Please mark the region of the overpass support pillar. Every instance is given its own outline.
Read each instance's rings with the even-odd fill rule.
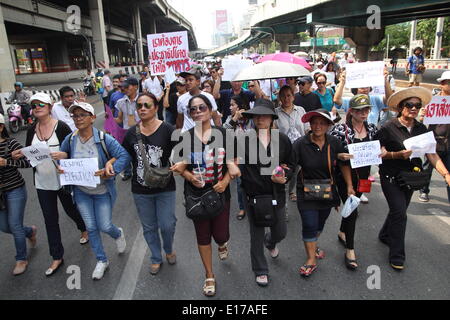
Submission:
[[[278,35],[277,33],[276,37],[276,41],[279,43],[280,43],[281,48],[280,49],[281,52],[289,52],[289,43],[296,38],[296,35],[294,34],[282,34]]]
[[[261,44],[262,42],[264,46],[264,54],[269,54],[270,48],[270,46],[273,42],[271,38],[265,38],[261,40]]]
[[[135,32],[137,44],[137,57],[138,61],[135,62],[138,64],[143,64],[144,62],[144,53],[143,46],[142,29],[141,22],[140,9],[139,4],[136,4],[134,8],[133,15],[133,19],[135,28]]]
[[[104,62],[106,68],[109,68],[109,59],[107,43],[106,33],[102,0],[89,0],[89,5],[92,28],[93,42],[95,46],[95,54],[94,54],[96,62]]]
[[[2,11],[2,7],[0,4],[0,92],[4,92],[13,91],[14,87],[13,85],[16,80],[12,58],[8,39]]]
[[[366,27],[350,27],[344,29],[344,37],[347,42],[351,45],[356,47],[356,58],[363,62],[368,61],[370,47],[376,45],[383,39],[385,35],[385,31],[384,27],[380,29],[369,29]]]

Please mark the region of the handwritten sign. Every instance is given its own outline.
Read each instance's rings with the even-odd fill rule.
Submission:
[[[222,60],[222,65],[224,69],[224,74],[222,78],[223,81],[233,81],[234,79],[238,74],[242,70],[252,66],[253,64],[254,63],[250,60],[244,60],[233,58],[229,59],[226,59]]]
[[[413,152],[410,158],[422,157],[426,154],[436,154],[436,141],[434,135],[432,131],[404,140],[403,144],[407,150],[412,150]]]
[[[89,158],[87,159],[69,159],[60,161],[60,165],[63,169],[64,173],[60,175],[60,181],[62,186],[67,185],[75,185],[89,187],[96,187],[100,182],[100,177],[93,176],[97,170],[98,171],[98,158]]]
[[[176,73],[184,72],[189,66],[189,45],[187,31],[183,31],[181,32],[177,32],[157,34],[151,34],[147,35],[148,47],[149,51],[150,71],[152,75],[164,75],[168,68],[172,67]]]
[[[380,86],[384,86],[384,70],[385,66],[383,61],[377,61],[375,62],[371,62],[348,64],[346,66],[346,88],[358,88]]]
[[[165,76],[164,78],[165,82],[171,84],[177,80],[175,72],[172,67],[171,67],[166,70]]]
[[[426,115],[424,119],[424,125],[435,124],[450,124],[450,96],[434,96],[429,104],[426,108]]]
[[[47,160],[51,160],[50,152],[51,152],[49,148],[46,143],[40,142],[28,147],[24,148],[23,147],[22,152],[27,159],[29,160],[32,167],[36,167],[37,166],[41,163]]]
[[[355,169],[357,168],[381,164],[382,160],[380,156],[381,150],[380,142],[378,140],[376,141],[364,142],[360,143],[350,144],[348,145],[349,153],[355,157],[349,161],[351,161],[351,168]]]

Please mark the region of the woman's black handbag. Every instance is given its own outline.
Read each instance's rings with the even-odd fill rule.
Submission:
[[[196,196],[189,189],[192,187],[188,186],[185,189],[185,200],[186,216],[190,219],[196,221],[205,220],[209,220],[213,219],[219,215],[223,210],[225,203],[224,195],[217,192],[212,188],[208,190],[200,196]],[[218,170],[217,165],[218,164],[214,163],[214,181],[213,185],[217,184],[218,178]]]
[[[136,126],[136,135],[141,155],[144,165],[144,179],[145,183],[149,188],[154,189],[158,188],[161,189],[165,188],[170,182],[173,174],[170,170],[169,166],[160,168],[151,167],[146,158],[148,157],[143,144],[139,123]]]
[[[331,167],[331,148],[328,144],[328,167],[330,175],[330,179],[311,179],[303,180],[303,168],[302,171],[302,177],[304,189],[304,200],[307,201],[329,201],[333,200],[333,188],[334,181],[332,172]]]
[[[276,209],[278,204],[277,201],[275,186],[273,185],[273,195],[261,195],[250,197],[249,206],[252,212],[253,216],[253,222],[255,226],[260,227],[271,227],[275,225],[277,221]]]
[[[399,186],[404,189],[413,190],[420,190],[427,186],[431,179],[432,172],[425,172],[427,171],[417,172],[402,171],[396,176],[396,181]]]

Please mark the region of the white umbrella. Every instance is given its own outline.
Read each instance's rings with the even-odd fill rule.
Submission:
[[[305,68],[299,65],[295,64],[288,63],[275,61],[267,61],[244,69],[237,74],[233,80],[234,81],[247,81],[256,80],[273,79],[293,77],[297,78],[297,77],[310,75],[310,72]]]

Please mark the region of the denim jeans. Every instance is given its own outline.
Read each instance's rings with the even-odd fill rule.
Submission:
[[[27,251],[26,238],[30,238],[32,235],[32,228],[23,226],[24,213],[27,197],[26,187],[22,186],[12,190],[4,192],[4,195],[7,209],[4,211],[0,211],[0,231],[7,233],[12,234],[14,238],[16,250],[16,261],[27,261]]]
[[[166,110],[165,111],[165,122],[169,123],[170,124],[175,126],[176,124],[176,115],[171,112],[170,112]]]
[[[314,242],[318,241],[319,234],[324,230],[325,223],[329,216],[331,212],[331,208],[322,210],[302,210],[299,207],[299,211],[301,216],[303,229],[302,231],[303,241],[306,242]]]
[[[173,254],[173,245],[176,223],[177,220],[175,215],[176,195],[175,191],[153,194],[133,194],[138,214],[143,227],[144,237],[151,251],[151,264],[161,264],[162,262],[160,232],[163,242],[163,247],[166,254]]]
[[[90,244],[95,254],[98,261],[106,262],[107,258],[103,246],[100,231],[107,234],[114,239],[118,239],[121,235],[120,231],[112,222],[112,216],[111,197],[109,193],[107,193],[100,195],[90,195],[81,191],[76,186],[74,189],[74,198],[87,229],[89,236]]]

